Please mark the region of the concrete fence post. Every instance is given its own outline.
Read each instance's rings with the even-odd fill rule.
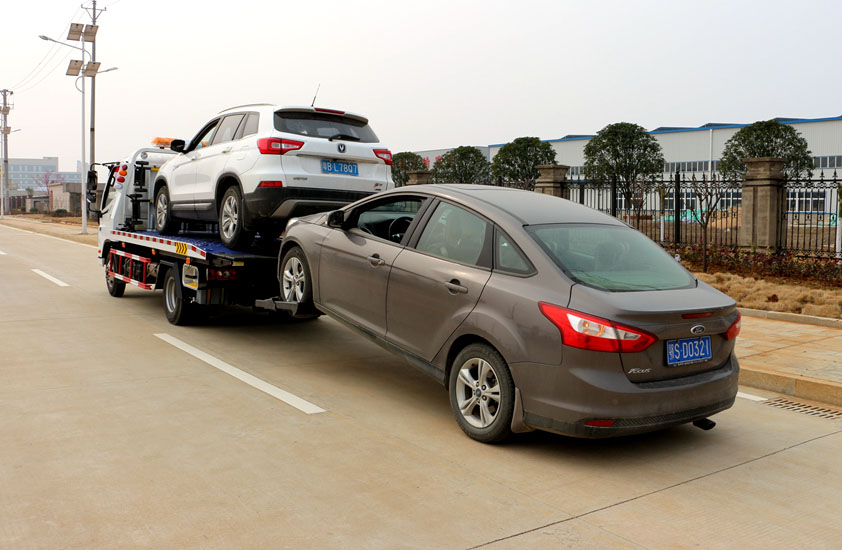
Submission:
[[[406,184],[407,186],[414,185],[418,185],[431,184],[432,180],[431,176],[432,172],[427,170],[419,170],[417,171],[408,171],[407,174],[408,178]]]
[[[570,198],[570,191],[566,181],[566,175],[570,167],[566,165],[538,165],[539,175],[535,185],[535,192],[551,195],[568,199]]]
[[[742,218],[739,239],[740,246],[764,249],[776,249],[779,245],[779,239],[783,214],[785,177],[783,172],[785,161],[779,157],[744,158],[747,170],[742,186]]]

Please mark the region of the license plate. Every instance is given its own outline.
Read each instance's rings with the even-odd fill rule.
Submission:
[[[321,165],[322,173],[347,175],[358,176],[358,167],[357,163],[342,161],[321,160]]]
[[[681,340],[671,340],[666,342],[667,350],[667,366],[675,366],[706,361],[712,359],[711,346],[711,339],[709,335],[704,337],[680,339]]]

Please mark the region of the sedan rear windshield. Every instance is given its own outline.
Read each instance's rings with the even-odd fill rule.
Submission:
[[[577,282],[596,288],[609,291],[665,290],[692,287],[695,283],[693,277],[659,246],[639,232],[624,226],[589,224],[550,224],[529,226],[526,229],[562,270]]]
[[[379,140],[368,124],[353,118],[345,116],[314,112],[278,111],[274,117],[274,124],[277,131],[305,136],[327,139],[333,138],[337,139],[367,143],[375,143]]]

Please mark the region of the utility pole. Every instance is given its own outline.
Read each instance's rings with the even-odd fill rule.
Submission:
[[[3,156],[2,177],[2,181],[0,184],[0,219],[5,216],[8,188],[9,171],[8,160],[8,136],[11,130],[8,126],[7,119],[10,110],[9,97],[14,93],[6,88],[0,91],[2,95],[2,107],[0,113],[2,113],[2,127],[0,131],[2,131]]]
[[[94,169],[95,159],[95,109],[96,87],[96,73],[91,78],[90,133],[90,165],[89,169]],[[98,15],[108,8],[97,9],[97,0],[92,0],[92,7],[89,9],[82,5],[82,8],[86,9],[90,15],[92,20],[92,26],[96,27]],[[96,62],[96,42],[94,34],[94,38],[91,42],[91,62]],[[82,181],[83,191],[83,196],[85,193],[84,188],[86,184],[86,174]]]

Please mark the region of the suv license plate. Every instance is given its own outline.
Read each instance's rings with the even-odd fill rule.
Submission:
[[[671,340],[666,342],[667,362],[667,366],[677,366],[706,361],[712,359],[710,335],[702,337],[682,339],[678,340]]]
[[[358,176],[358,167],[357,163],[342,161],[321,160],[321,167],[322,173]]]

